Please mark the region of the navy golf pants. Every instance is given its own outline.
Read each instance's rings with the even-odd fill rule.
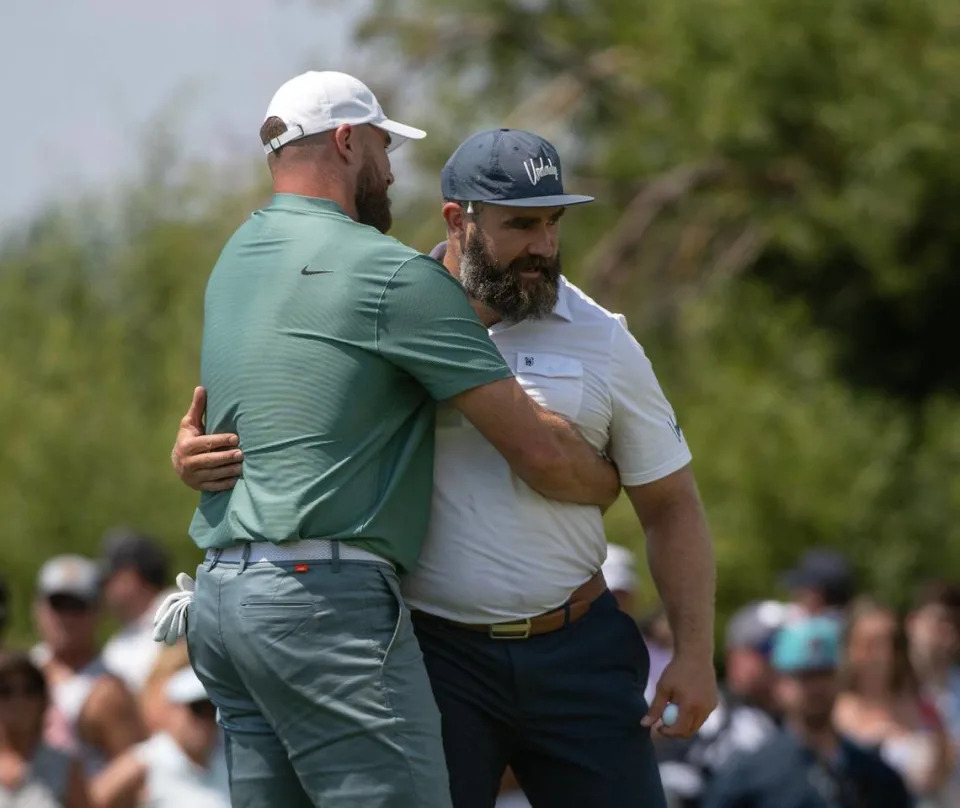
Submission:
[[[649,670],[649,655],[634,620],[619,610],[611,593],[605,592],[582,619],[555,632],[518,640],[496,639],[414,612],[414,624],[439,710],[454,808],[493,808],[502,775],[509,764],[534,808],[664,808],[665,801],[649,731],[639,724],[647,709],[643,693]]]

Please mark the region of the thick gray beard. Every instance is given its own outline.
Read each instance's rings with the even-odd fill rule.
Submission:
[[[504,319],[517,322],[527,319],[541,319],[554,311],[557,302],[561,262],[559,252],[553,261],[518,259],[504,268],[488,254],[479,229],[472,237],[468,237],[460,259],[460,280],[466,291],[475,299]],[[519,270],[530,264],[541,267],[543,278],[533,287],[525,288],[518,275]]]

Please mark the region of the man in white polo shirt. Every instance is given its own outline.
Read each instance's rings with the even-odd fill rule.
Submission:
[[[599,508],[547,500],[514,475],[500,454],[451,406],[438,410],[433,502],[429,534],[418,563],[402,583],[443,721],[444,744],[455,808],[491,808],[504,768],[510,764],[535,808],[663,806],[664,800],[648,730],[655,723],[664,734],[687,736],[695,732],[715,705],[716,687],[712,661],[714,566],[708,531],[689,464],[691,458],[683,434],[646,357],[621,317],[604,310],[561,276],[557,225],[566,208],[592,199],[563,192],[559,155],[548,142],[528,132],[497,130],[474,135],[458,148],[442,172],[447,241],[433,253],[464,285],[493,340],[527,393],[547,408],[573,421],[593,447],[610,455],[646,533],[652,574],[676,635],[676,653],[660,680],[652,706],[642,698],[650,661],[637,627],[618,607],[599,573],[607,550]],[[180,437],[177,464],[192,454],[191,470],[206,469],[207,485],[223,485],[208,473],[220,461],[197,462],[208,441]],[[658,723],[668,699],[679,706],[679,717],[671,728]],[[185,482],[201,488],[200,480],[184,474]]]

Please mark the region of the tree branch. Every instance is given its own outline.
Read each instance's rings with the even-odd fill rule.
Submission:
[[[727,167],[721,159],[713,159],[703,163],[677,167],[647,183],[628,206],[617,223],[597,245],[584,262],[592,293],[599,298],[609,296],[624,284],[629,271],[629,261],[639,248],[649,228],[660,213],[697,189],[717,182],[727,174]]]

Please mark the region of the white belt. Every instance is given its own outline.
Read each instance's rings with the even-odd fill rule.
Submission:
[[[218,562],[242,562],[244,551],[249,546],[247,565],[262,562],[300,562],[316,560],[332,560],[334,556],[334,544],[339,545],[339,559],[345,561],[371,561],[395,567],[393,563],[381,556],[346,543],[337,541],[314,539],[278,543],[268,542],[259,542],[239,543],[219,551]],[[206,555],[207,560],[212,560],[218,550],[209,549]]]

